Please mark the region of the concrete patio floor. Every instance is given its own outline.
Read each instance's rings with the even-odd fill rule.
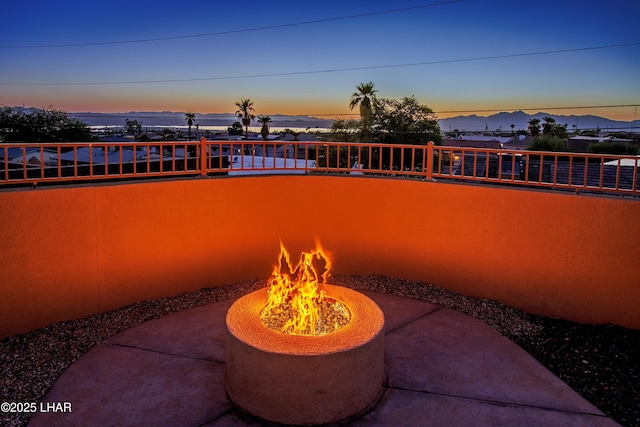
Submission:
[[[504,425],[525,426],[614,426],[618,425],[570,388],[522,349],[482,322],[464,314],[425,302],[379,293],[363,292],[375,301],[385,314],[385,367],[387,379],[381,399],[369,412],[339,424],[359,426],[486,426]],[[238,411],[226,395],[224,383],[225,357],[225,314],[233,301],[229,300],[187,310],[144,323],[118,334],[96,346],[70,366],[56,381],[43,400],[43,404],[70,402],[71,412],[37,412],[31,419],[29,426],[241,426],[266,424]]]

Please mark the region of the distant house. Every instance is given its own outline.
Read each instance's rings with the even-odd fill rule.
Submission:
[[[265,174],[273,173],[284,174],[305,174],[305,168],[312,169],[316,167],[315,161],[311,160],[300,160],[287,158],[267,157],[252,155],[235,155],[231,158],[228,175],[242,175]]]
[[[320,138],[316,134],[308,132],[302,132],[296,134],[286,133],[283,137],[278,139],[280,139],[286,141],[318,141]]]
[[[511,137],[489,136],[483,135],[460,135],[455,138],[448,138],[443,140],[443,145],[448,146],[479,148],[498,149],[503,148],[505,144],[507,144],[514,139]]]
[[[52,165],[57,165],[57,152],[53,150],[43,149],[41,153],[40,147],[28,147],[24,148],[20,147],[11,147],[6,149],[6,160],[8,163],[19,164],[24,164],[36,166],[43,164],[47,166]],[[0,161],[5,161],[5,150],[0,149]]]
[[[254,154],[262,156],[266,150],[266,157],[291,158],[303,159],[308,158],[315,158],[315,151],[316,147],[315,144],[283,144],[267,143],[263,145],[255,145]]]
[[[108,161],[108,164],[129,163],[140,160],[147,160],[147,147],[141,147],[134,151],[133,149],[124,147],[120,150],[116,151],[106,151],[101,147],[81,147],[76,150],[63,153],[60,156],[60,160],[63,165],[76,163],[79,164],[104,164]],[[155,152],[153,146],[150,155],[150,161],[160,158]]]
[[[614,142],[633,143],[633,139],[628,139],[614,138],[606,136],[573,136],[568,139],[568,147],[571,151],[578,152],[587,152],[590,144],[602,142]]]
[[[640,167],[640,156],[634,156],[630,158],[625,158],[604,162],[604,165],[613,166],[617,167],[618,165],[624,168],[636,168]]]

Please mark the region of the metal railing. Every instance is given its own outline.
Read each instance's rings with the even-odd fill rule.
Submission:
[[[200,170],[197,154],[200,145],[196,142],[120,143],[110,143],[102,143],[20,144],[0,144],[0,184],[18,184],[23,183],[32,184],[95,180],[199,174]]]
[[[439,160],[433,173],[433,177],[468,181],[530,186],[578,192],[594,192],[636,196],[640,194],[639,171],[640,157],[628,156],[577,153],[528,151],[496,149],[485,149],[435,146],[434,154]]]
[[[0,144],[0,187],[53,183],[116,180],[164,177],[186,177],[190,176],[311,173],[321,174],[399,176],[430,180],[465,181],[569,190],[577,192],[594,192],[638,196],[640,192],[639,175],[640,157],[457,147],[448,146],[357,143],[277,141],[209,141],[203,138],[199,141],[117,142],[44,144],[12,143]]]

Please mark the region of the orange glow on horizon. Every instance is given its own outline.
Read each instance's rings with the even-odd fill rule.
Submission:
[[[175,98],[170,100],[145,98],[133,101],[120,99],[119,97],[80,97],[57,97],[49,99],[41,97],[34,97],[22,96],[20,100],[4,99],[2,105],[15,106],[38,107],[42,108],[51,106],[57,109],[69,112],[89,112],[110,114],[133,112],[159,112],[163,111],[180,112],[193,112],[197,114],[233,114],[238,108],[234,105],[240,98],[232,98],[209,100]],[[301,102],[297,100],[290,101],[275,101],[250,98],[254,104],[255,115],[276,115],[307,116],[330,119],[358,117],[358,114],[351,111],[343,100],[323,103],[314,100]]]
[[[86,94],[67,90],[61,93],[54,91],[47,93],[24,91],[18,96],[6,95],[2,101],[2,105],[45,108],[50,107],[69,112],[126,113],[134,111],[159,112],[163,111],[180,112],[193,112],[197,114],[233,114],[236,110],[235,104],[241,97],[208,97],[157,92],[131,93],[123,94],[119,92]],[[540,101],[521,102],[520,106],[515,102],[493,100],[489,102],[439,99],[430,100],[420,99],[418,100],[432,108],[440,119],[468,115],[488,116],[502,112],[512,112],[521,109],[529,114],[544,113],[571,116],[593,115],[611,119],[631,122],[638,119],[636,107],[631,106],[618,107],[564,108],[564,106],[595,105],[592,101],[565,101],[561,103]],[[270,115],[311,116],[330,120],[356,118],[360,117],[358,112],[348,108],[348,99],[273,99],[258,97],[249,97],[254,103],[255,115]],[[614,103],[599,103],[603,105],[614,105]]]

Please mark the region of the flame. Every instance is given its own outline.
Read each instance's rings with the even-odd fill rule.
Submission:
[[[319,335],[325,333],[327,327],[321,323],[322,306],[330,304],[333,309],[350,317],[348,310],[341,302],[333,300],[325,295],[325,291],[321,289],[321,285],[327,283],[332,263],[327,253],[317,241],[316,248],[313,252],[303,252],[297,265],[292,266],[289,253],[280,241],[280,253],[278,264],[274,266],[268,288],[268,300],[260,315],[264,324],[269,325],[271,318],[286,310],[286,322],[279,329],[287,334],[306,335]],[[331,326],[331,330],[336,329],[341,326],[334,320],[335,324]]]

